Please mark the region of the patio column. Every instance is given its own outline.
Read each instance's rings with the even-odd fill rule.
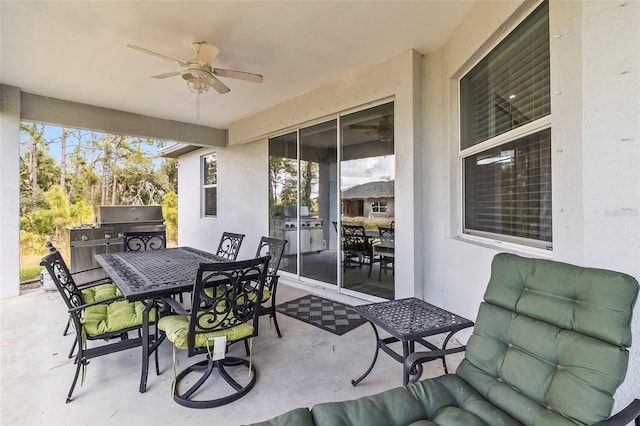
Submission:
[[[19,295],[19,204],[20,200],[19,189],[19,149],[21,92],[19,88],[0,84],[0,200],[3,200],[0,204],[0,297],[5,298]]]

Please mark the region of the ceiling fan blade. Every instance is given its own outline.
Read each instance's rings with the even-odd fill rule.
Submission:
[[[182,71],[178,71],[174,72],[157,75],[152,76],[152,78],[158,79],[162,79],[175,76],[178,76],[182,74]]]
[[[212,72],[217,76],[221,77],[225,77],[232,78],[258,83],[262,83],[263,79],[263,76],[259,74],[245,72],[241,71],[225,69],[217,68],[213,68]]]
[[[134,45],[130,44],[127,44],[127,47],[161,58],[168,61],[173,62],[180,66],[188,66],[188,64],[177,59],[158,53],[139,46]]]
[[[218,93],[222,94],[226,93],[230,91],[230,88],[228,87],[218,79],[214,76],[213,75],[208,78],[205,81],[208,85],[214,88]]]
[[[211,64],[217,56],[219,52],[219,48],[213,45],[209,44],[205,42],[194,42],[192,45],[193,49],[196,53],[195,61],[202,65]]]

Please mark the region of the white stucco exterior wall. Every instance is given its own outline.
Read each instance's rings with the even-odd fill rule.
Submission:
[[[19,152],[21,95],[19,88],[0,85],[0,201],[0,255],[0,297],[11,297],[19,295],[19,239],[20,219],[19,166],[20,150]]]
[[[487,244],[473,243],[460,238],[460,164],[458,158],[458,130],[457,77],[494,45],[532,5],[512,2],[478,3],[442,49],[425,57],[423,68],[424,156],[424,230],[425,299],[474,319],[489,277],[491,259],[499,251],[509,251],[529,257],[544,257],[580,265],[617,270],[640,279],[640,120],[639,81],[640,59],[640,2],[573,2],[551,1],[550,5],[553,187],[553,237],[554,249],[552,253],[517,248],[503,244]],[[636,305],[632,327],[634,344],[632,348],[627,379],[616,394],[616,409],[620,409],[640,394],[640,306]]]
[[[266,141],[224,148],[202,149],[181,157],[179,161],[178,181],[182,183],[179,188],[178,213],[179,245],[186,245],[213,252],[217,249],[223,231],[246,234],[237,259],[254,257],[261,236],[268,236],[268,155]],[[214,218],[202,216],[201,197],[202,186],[200,162],[201,157],[213,152],[217,154],[217,175],[218,183],[217,190],[218,216]]]

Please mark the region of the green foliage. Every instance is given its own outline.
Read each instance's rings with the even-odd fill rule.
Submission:
[[[163,201],[162,206],[163,216],[165,220],[166,231],[168,240],[173,242],[177,242],[177,231],[178,209],[178,196],[176,192],[172,191],[164,194],[162,201]]]
[[[95,214],[99,205],[142,205],[163,204],[169,238],[177,241],[177,172],[175,159],[159,159],[150,154],[150,148],[160,143],[156,141],[117,135],[101,134],[75,129],[64,129],[61,138],[46,138],[45,126],[32,123],[22,123],[20,163],[21,219],[20,247],[21,255],[46,253],[45,242],[51,240],[62,246],[67,239],[66,228],[95,222]],[[60,143],[60,154],[67,160],[61,164],[50,153],[50,145]]]

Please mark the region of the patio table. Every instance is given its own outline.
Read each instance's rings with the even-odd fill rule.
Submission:
[[[149,314],[155,305],[156,300],[167,298],[180,293],[190,291],[195,283],[198,269],[201,263],[224,262],[229,260],[210,253],[189,247],[179,247],[166,249],[129,252],[120,252],[96,255],[96,259],[122,293],[125,299],[131,302],[140,301],[145,302],[145,308],[143,312],[142,343],[142,367],[139,391],[142,393],[146,391],[149,357],[164,339],[164,334],[155,337],[151,342],[149,338]]]
[[[452,336],[458,331],[475,325],[472,321],[416,298],[407,298],[357,306],[353,308],[372,325],[376,339],[376,347],[372,363],[363,375],[351,382],[354,387],[359,383],[370,373],[374,366],[380,349],[397,361],[403,363],[403,385],[407,386],[409,378],[409,372],[404,362],[409,355],[415,351],[415,343],[418,343],[431,351],[443,351],[439,357],[442,361],[445,373],[448,373],[445,359],[445,355],[461,352],[465,350],[466,346],[460,346],[448,349],[446,347]],[[440,348],[426,340],[426,337],[440,334],[449,332]],[[388,344],[402,342],[402,354],[393,350]],[[392,336],[381,339],[376,327],[381,328]]]

